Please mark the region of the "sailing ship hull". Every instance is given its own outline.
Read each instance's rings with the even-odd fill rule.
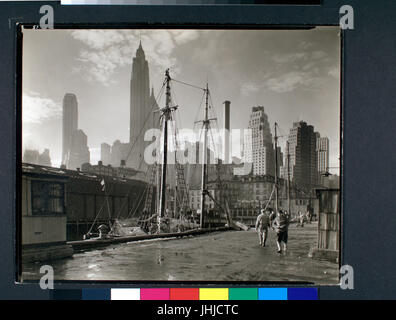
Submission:
[[[232,230],[228,227],[217,227],[219,228],[201,229],[197,229],[189,230],[182,232],[174,232],[154,234],[134,235],[109,238],[97,239],[99,238],[76,241],[67,242],[73,247],[74,253],[95,249],[121,243],[126,243],[131,242],[148,240],[155,239],[163,239],[168,238],[170,239],[187,237],[191,236],[195,236],[212,232],[225,231]]]

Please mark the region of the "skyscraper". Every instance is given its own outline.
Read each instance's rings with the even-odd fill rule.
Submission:
[[[77,99],[75,94],[71,93],[66,93],[63,99],[63,120],[62,143],[62,164],[66,164],[68,155],[71,147],[72,139],[73,132],[77,130],[78,126],[78,104]]]
[[[50,150],[46,148],[39,156],[39,158],[38,160],[40,165],[46,166],[50,166],[52,165],[50,155]]]
[[[316,143],[316,135],[314,131],[314,127],[303,121],[293,123],[293,128],[291,128],[288,138],[290,158],[290,179],[302,189],[309,191],[318,184],[318,177]],[[282,168],[282,176],[287,179],[287,165]]]
[[[245,143],[244,149],[246,161],[253,163],[253,175],[268,175],[275,176],[275,154],[269,122],[263,106],[252,107],[252,112],[250,116],[249,124],[248,128],[251,130],[251,134]],[[281,162],[281,160],[278,156],[279,162]]]
[[[90,152],[87,143],[87,135],[81,130],[75,130],[72,135],[71,144],[68,159],[66,165],[68,169],[73,169],[80,168],[83,163],[90,163]]]
[[[130,153],[130,144],[128,143],[123,143],[119,140],[117,140],[112,144],[111,151],[110,160],[109,164],[113,166],[118,167],[120,164],[122,160],[126,160],[128,155],[133,156],[133,152]],[[129,157],[128,160],[130,159]],[[102,161],[104,160],[103,158]]]
[[[41,153],[40,154],[38,150],[25,149],[23,156],[23,160],[22,161],[26,163],[36,164],[46,166],[51,166],[50,152],[49,149],[43,149],[45,150]]]
[[[157,108],[153,89],[150,96],[149,68],[141,42],[136,52],[136,57],[133,58],[131,79],[130,84],[130,144],[133,149],[127,161],[128,166],[138,170],[145,171],[146,165],[144,161],[144,153],[145,147],[150,143],[144,141],[144,136],[147,130],[151,128],[158,127],[158,113],[152,112]]]
[[[107,165],[111,163],[111,147],[110,145],[106,143],[102,143],[101,146],[101,160],[104,165]]]
[[[320,133],[316,133],[316,147],[318,163],[318,170],[319,174],[322,174],[328,171],[329,165],[329,139],[326,137],[320,137]]]

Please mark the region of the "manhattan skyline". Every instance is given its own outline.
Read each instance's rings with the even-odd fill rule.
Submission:
[[[327,27],[310,30],[83,30],[24,30],[23,75],[23,148],[43,150],[49,147],[53,166],[59,166],[61,162],[62,136],[62,100],[65,93],[70,92],[76,94],[79,107],[79,126],[87,135],[93,165],[100,159],[100,144],[105,142],[111,145],[116,139],[129,143],[129,90],[132,60],[141,40],[150,68],[150,83],[156,95],[162,84],[165,69],[170,67],[173,78],[202,86],[208,81],[219,126],[222,127],[222,103],[226,100],[231,100],[231,129],[247,129],[251,107],[259,105],[264,106],[273,133],[274,122],[279,123],[280,135],[287,135],[294,122],[302,120],[315,127],[315,131],[330,139],[330,167],[338,167],[340,123],[340,65],[338,28]],[[194,121],[202,118],[202,114],[197,114],[202,94],[199,90],[175,84],[176,100],[179,107],[180,125],[185,128],[193,128]],[[285,142],[279,141],[282,148]],[[164,104],[160,99],[159,106]],[[334,168],[331,172],[338,173]]]

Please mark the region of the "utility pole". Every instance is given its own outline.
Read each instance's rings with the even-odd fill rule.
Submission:
[[[278,211],[278,179],[277,175],[278,165],[278,152],[277,145],[278,141],[277,130],[277,124],[275,121],[275,130],[274,128],[275,134],[275,139],[274,137],[275,143],[275,177],[274,175],[275,181],[275,213],[279,212]]]

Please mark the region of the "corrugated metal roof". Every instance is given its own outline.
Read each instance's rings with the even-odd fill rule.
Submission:
[[[135,182],[146,183],[137,179],[130,179],[121,177],[101,175],[73,170],[57,168],[27,163],[22,163],[22,174],[43,175],[48,175],[67,178],[88,180],[92,180],[99,181],[103,179],[107,180],[110,179],[122,183],[128,183]]]

